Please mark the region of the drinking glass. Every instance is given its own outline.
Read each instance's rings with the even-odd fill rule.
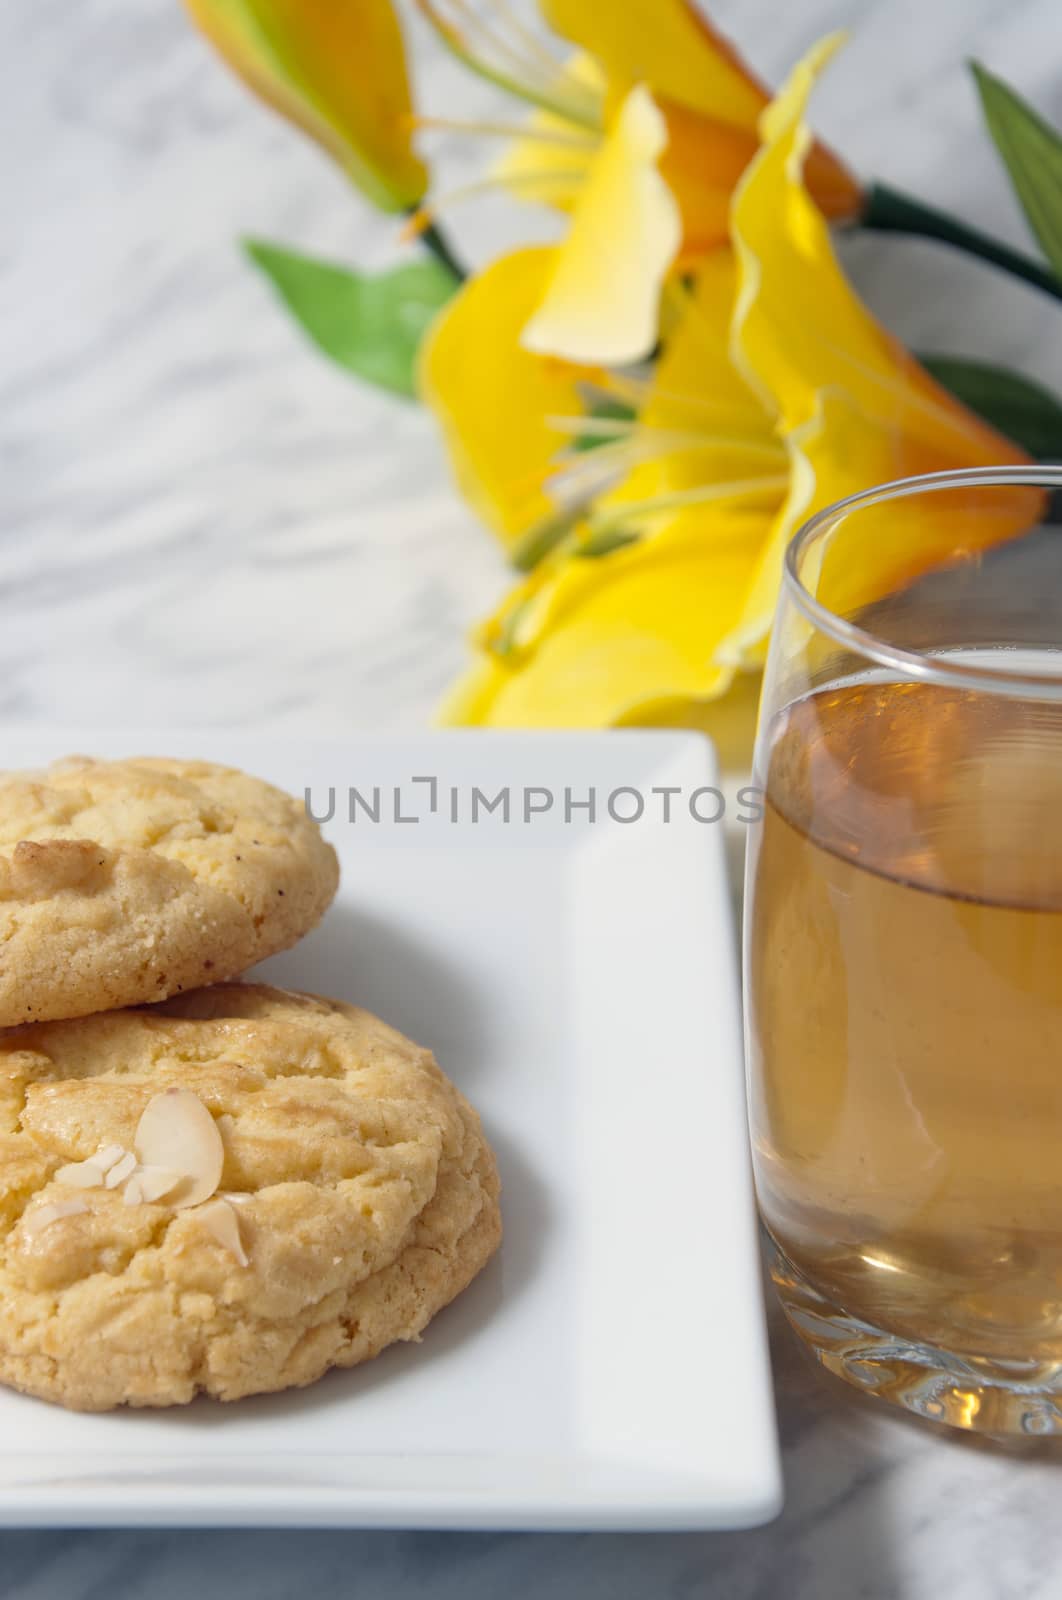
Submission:
[[[758,1200],[769,1239],[774,1281],[790,1324],[824,1366],[863,1390],[945,1423],[998,1434],[1062,1432],[1062,524],[1062,467],[931,474],[859,494],[817,515],[791,542],[767,665],[755,756],[763,819],[750,829],[746,901],[745,970],[750,1116]]]

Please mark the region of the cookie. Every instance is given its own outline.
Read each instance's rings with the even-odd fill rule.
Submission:
[[[337,890],[337,858],[300,802],[243,772],[202,762],[156,759],[101,761],[75,757],[40,773],[0,773],[0,1026],[70,1017],[161,999],[188,989],[238,976],[254,963],[293,944],[318,921]]]
[[[434,1314],[469,1283],[500,1243],[497,1169],[475,1113],[437,1067],[432,1055],[362,1009],[257,985],[228,984],[204,989],[148,1007],[20,1028],[0,1037],[0,1381],[79,1411],[183,1404],[200,1392],[225,1400],[312,1383],[330,1368],[354,1366],[398,1340],[416,1340]]]

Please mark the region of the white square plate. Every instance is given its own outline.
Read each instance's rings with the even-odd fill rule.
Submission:
[[[258,969],[264,978],[362,1003],[428,1046],[481,1111],[501,1167],[506,1238],[499,1256],[423,1338],[306,1390],[224,1406],[203,1400],[179,1411],[78,1415],[0,1390],[0,1524],[13,1525],[231,1524],[487,1528],[710,1528],[752,1525],[777,1511],[780,1485],[747,1150],[737,989],[721,826],[694,820],[718,809],[705,788],[716,781],[709,746],[696,735],[639,732],[598,735],[446,734],[299,744],[234,733],[105,734],[84,728],[2,734],[3,766],[38,765],[70,751],[199,755],[241,766],[310,799],[319,815],[336,789],[336,815],[325,828],[342,856],[343,886],[323,925],[294,950]],[[507,785],[511,815],[484,810],[472,821],[473,789],[492,800]],[[596,818],[577,805],[595,792]]]

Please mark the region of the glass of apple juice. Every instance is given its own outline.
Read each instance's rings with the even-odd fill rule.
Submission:
[[[855,496],[817,515],[790,544],[766,669],[755,760],[763,819],[749,830],[745,941],[746,1019],[751,1131],[757,1190],[777,1290],[791,1326],[824,1366],[860,1389],[942,1422],[995,1434],[1062,1433],[1062,467],[978,470],[906,480]]]

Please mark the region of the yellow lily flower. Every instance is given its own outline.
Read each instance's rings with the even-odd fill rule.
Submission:
[[[536,568],[477,633],[480,661],[454,691],[443,711],[443,720],[513,726],[589,726],[662,719],[670,705],[712,701],[731,686],[735,668],[714,658],[746,595],[788,483],[786,448],[774,435],[772,419],[728,358],[727,323],[734,296],[734,265],[730,252],[717,252],[703,267],[694,291],[677,306],[675,328],[646,391],[628,377],[615,391],[643,401],[637,421],[577,419],[570,428],[600,433],[602,444],[566,467],[584,498],[603,485],[568,542]]]
[[[412,110],[403,40],[391,0],[185,0],[189,13],[229,65],[260,98],[319,143],[378,207],[396,212],[417,204],[426,190],[428,175],[411,144]]]
[[[731,229],[740,265],[740,287],[732,325],[733,361],[776,414],[792,460],[792,488],[763,553],[740,618],[722,647],[721,658],[746,664],[763,658],[787,543],[795,530],[812,512],[859,489],[929,471],[1028,461],[1026,453],[963,407],[935,382],[911,354],[870,316],[840,270],[826,225],[802,178],[811,137],[802,119],[816,77],[841,42],[835,35],[809,51],[762,120],[763,149],[738,186]],[[1029,496],[1021,492],[995,517],[957,521],[952,503],[943,517],[930,501],[891,516],[892,533],[871,573],[851,573],[858,587],[829,596],[836,604],[867,600],[943,561],[1022,530],[1034,508]]]
[[[546,246],[525,248],[498,259],[466,283],[436,318],[422,344],[419,373],[420,396],[436,412],[460,489],[522,565],[533,550],[559,542],[583,520],[582,539],[594,548],[614,542],[615,532],[651,531],[687,501],[714,503],[722,496],[761,500],[785,486],[786,456],[759,401],[729,361],[725,326],[734,291],[732,254],[718,251],[702,271],[695,293],[679,298],[680,333],[668,342],[651,387],[588,364],[576,364],[526,351],[520,333],[541,295],[557,251]],[[628,419],[632,399],[641,407],[636,426]]]
[[[571,360],[628,361],[648,356],[656,341],[655,311],[661,282],[668,269],[685,272],[726,241],[731,193],[757,147],[757,120],[769,97],[727,43],[702,20],[689,0],[638,0],[602,5],[599,0],[542,0],[546,20],[585,51],[564,64],[553,58],[504,3],[480,9],[461,0],[416,0],[446,41],[465,62],[539,108],[522,131],[499,124],[466,124],[467,132],[508,134],[514,142],[492,178],[525,198],[556,206],[572,214],[572,229],[558,256],[543,305],[528,334],[529,347]],[[818,145],[809,160],[809,184],[830,217],[852,217],[863,202],[859,185],[835,157]],[[463,125],[449,120],[436,125],[458,130]]]
[[[808,91],[830,48],[824,45],[800,65],[763,124],[765,145],[743,181],[735,206],[736,271],[725,253],[708,259],[690,296],[681,295],[664,351],[634,423],[609,425],[610,442],[587,457],[587,468],[607,475],[578,534],[522,583],[477,634],[478,661],[444,706],[443,720],[491,725],[587,726],[659,720],[704,725],[705,707],[741,682],[734,673],[759,666],[777,593],[782,553],[794,526],[816,507],[889,477],[990,461],[1021,461],[1023,453],[952,400],[872,318],[844,280],[824,222],[804,184],[802,163],[809,139],[800,122]],[[957,551],[1018,531],[1021,506],[1012,517],[956,527],[951,517],[923,517],[889,545],[875,571],[857,574],[870,599],[882,584],[951,558]],[[619,468],[622,481],[608,485],[607,472]]]

